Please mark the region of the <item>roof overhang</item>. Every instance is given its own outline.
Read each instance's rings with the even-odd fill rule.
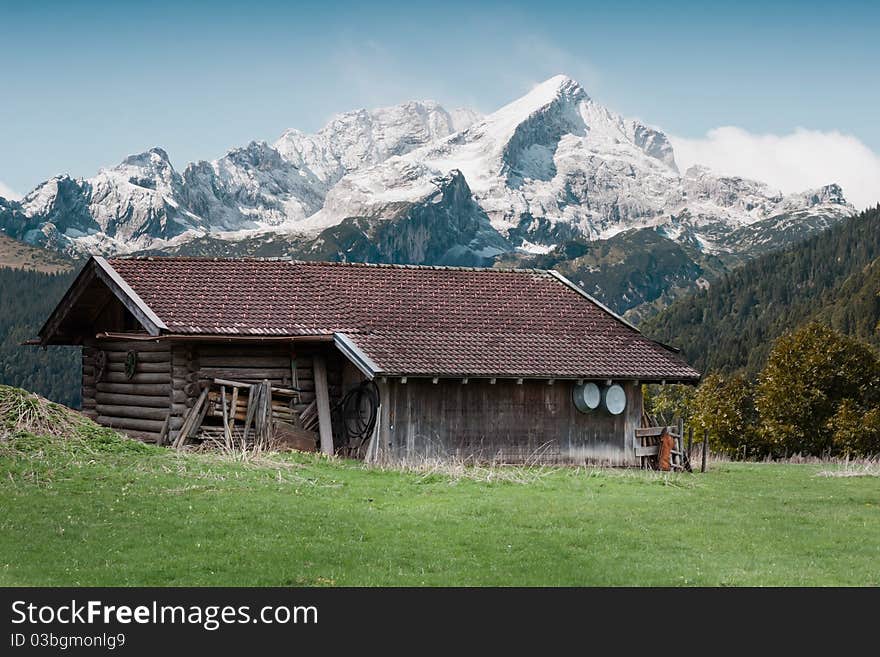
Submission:
[[[103,257],[93,256],[88,261],[40,330],[38,343],[42,346],[50,344],[57,333],[59,327],[91,283],[96,279],[101,281],[145,329],[150,336],[158,336],[162,331],[167,330],[167,326],[113,268]]]
[[[333,333],[333,339],[336,346],[367,378],[371,380],[377,375],[381,373],[381,370],[377,364],[344,333]]]

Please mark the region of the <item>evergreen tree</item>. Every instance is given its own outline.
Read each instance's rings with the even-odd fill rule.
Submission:
[[[0,384],[24,388],[66,405],[78,407],[81,400],[81,367],[80,352],[77,347],[51,347],[47,349],[31,346],[22,346],[22,342],[37,336],[38,331],[74,279],[76,272],[53,274],[22,270],[0,269]]]
[[[641,326],[645,333],[663,342],[679,346],[688,360],[702,371],[741,372],[753,378],[765,364],[773,341],[787,331],[812,321],[817,321],[880,348],[880,211],[879,207],[842,222],[786,251],[760,257],[714,282],[708,290],[700,291],[677,302]]]

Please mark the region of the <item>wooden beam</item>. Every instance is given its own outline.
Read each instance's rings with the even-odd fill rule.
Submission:
[[[96,389],[98,393],[106,393],[128,395],[134,395],[157,396],[167,400],[170,384],[168,383],[138,383],[124,382],[118,383],[102,381],[96,384]]]
[[[319,422],[319,434],[322,453],[333,456],[334,450],[332,432],[329,393],[325,357],[319,353],[314,355],[314,362],[313,366],[315,383],[315,391]]]
[[[167,409],[169,405],[167,390],[165,395],[160,396],[138,395],[120,394],[103,392],[93,393],[96,403],[98,400],[101,404],[112,405],[143,407],[147,407],[163,409]]]
[[[226,386],[221,386],[221,392],[220,390],[222,411],[223,429],[225,446],[229,449],[231,449],[231,435],[229,425],[229,420],[227,410]]]
[[[111,405],[100,403],[95,406],[98,414],[103,416],[152,420],[164,420],[168,412],[167,407],[162,408],[126,405]]]
[[[251,425],[253,421],[257,403],[257,398],[260,389],[255,385],[249,386],[248,400],[243,435],[243,442],[246,442],[248,437]]]
[[[161,430],[156,442],[157,446],[163,446],[168,436],[170,428],[170,423],[171,415],[169,412],[166,416]]]
[[[208,393],[208,389],[206,386],[202,391],[192,408],[191,407],[185,418],[173,446],[178,449],[184,445],[198,419],[205,417],[201,413],[203,407],[207,408],[206,400]]]
[[[146,330],[152,336],[157,336],[168,327],[162,321],[102,257],[95,257],[95,275],[108,287],[124,306]]]
[[[128,429],[151,432],[156,434],[160,433],[165,421],[161,420],[153,420],[125,417],[117,417],[98,415],[96,421],[100,425],[117,429]]]
[[[228,386],[234,388],[249,388],[253,385],[249,383],[244,383],[235,381],[218,378],[214,378],[213,381],[216,384],[222,386]]]
[[[45,347],[49,342],[66,316],[95,277],[96,264],[90,261],[80,272],[75,280],[39,331],[40,344]]]

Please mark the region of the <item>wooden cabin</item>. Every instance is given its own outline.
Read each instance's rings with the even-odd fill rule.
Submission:
[[[38,344],[82,346],[82,411],[100,423],[149,441],[178,446],[216,440],[228,446],[285,437],[298,447],[358,457],[410,460],[440,457],[480,461],[640,463],[638,432],[643,418],[641,383],[696,383],[700,375],[673,349],[651,340],[556,271],[406,266],[254,259],[153,257],[91,258],[39,333]]]

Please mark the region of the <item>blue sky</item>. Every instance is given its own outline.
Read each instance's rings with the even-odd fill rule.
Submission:
[[[490,111],[527,91],[534,83],[561,72],[578,80],[594,98],[626,116],[636,116],[680,139],[683,152],[724,159],[714,129],[732,125],[750,138],[812,136],[853,139],[868,160],[880,153],[880,47],[875,31],[880,23],[880,3],[874,2],[626,2],[389,2],[289,3],[252,1],[239,3],[12,2],[0,0],[0,184],[21,194],[59,171],[82,177],[156,144],[165,147],[177,168],[194,159],[212,159],[252,139],[274,139],[287,127],[315,131],[335,112],[423,98]],[[805,140],[797,146],[813,152],[825,142]]]

